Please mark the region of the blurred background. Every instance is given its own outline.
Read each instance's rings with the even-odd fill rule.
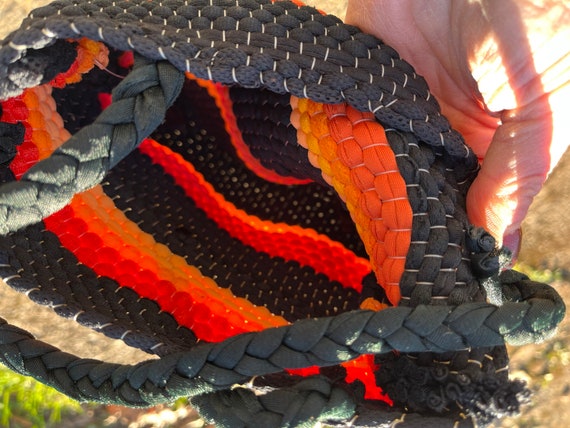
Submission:
[[[116,406],[80,405],[33,381],[13,375],[0,367],[0,426],[17,427],[55,426],[60,427],[127,427],[131,428],[154,427],[203,427],[204,423],[183,398],[173,405],[141,410],[126,409]],[[535,200],[523,227],[523,244],[517,267],[535,279],[553,284],[568,302],[570,297],[570,155],[567,153]],[[556,338],[543,344],[510,349],[511,361],[510,369],[513,376],[525,379],[535,392],[532,404],[519,417],[502,421],[500,427],[559,427],[570,421],[570,349],[570,326],[565,319]],[[81,356],[131,364],[146,359],[147,355],[54,315],[51,310],[32,305],[25,296],[15,293],[5,286],[0,288],[0,317],[31,331],[43,340]],[[23,17],[32,9],[47,3],[47,1],[29,0],[0,0],[0,39],[18,27]],[[329,13],[344,17],[347,0],[307,0],[307,4],[313,5]]]

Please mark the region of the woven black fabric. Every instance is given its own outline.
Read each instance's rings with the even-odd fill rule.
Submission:
[[[187,5],[182,2],[174,2],[169,7],[137,0],[127,8],[115,7],[111,1],[80,4],[63,1],[36,10],[25,25],[27,30],[14,33],[6,39],[7,46],[0,60],[7,68],[0,77],[3,82],[0,93],[5,98],[29,84],[24,81],[2,78],[13,73],[11,60],[19,56],[29,40],[43,40],[37,47],[45,46],[49,40],[42,31],[58,38],[75,38],[79,35],[106,42],[120,50],[134,50],[152,60],[167,60],[180,70],[186,70],[201,78],[212,79],[225,84],[239,84],[245,87],[265,87],[277,93],[289,92],[300,97],[309,97],[320,102],[333,103],[345,100],[359,110],[372,110],[380,122],[404,131],[412,131],[425,142],[439,148],[458,163],[467,158],[472,160],[476,157],[465,145],[457,132],[451,130],[447,121],[439,113],[437,103],[430,93],[424,80],[415,74],[412,67],[400,59],[396,52],[373,37],[359,32],[357,28],[343,24],[335,17],[320,14],[316,9],[298,6],[289,2],[249,1],[239,4],[217,1]],[[99,21],[120,22],[118,27],[109,25],[104,30],[88,16],[95,12]],[[312,23],[306,28],[300,28],[301,21]],[[137,17],[144,24],[145,32],[137,23]]]
[[[53,234],[44,230],[42,225],[35,225],[0,241],[0,271],[3,279],[12,288],[27,295],[34,301],[42,305],[52,307],[56,313],[66,318],[72,318],[82,325],[93,329],[115,339],[122,339],[128,344],[154,354],[163,355],[189,348],[196,342],[195,336],[189,329],[179,326],[170,314],[161,311],[155,302],[141,298],[132,291],[119,285],[109,278],[96,276],[93,271],[78,263],[76,258],[62,246]]]
[[[398,348],[406,352],[455,351],[465,348],[465,343],[473,343],[478,347],[503,343],[503,336],[529,339],[527,325],[539,308],[545,306],[550,310],[544,327],[534,333],[539,336],[546,334],[559,322],[564,310],[562,302],[558,299],[552,300],[552,292],[524,281],[518,284],[520,292],[529,298],[528,302],[504,304],[501,308],[483,304],[465,304],[455,308],[419,306],[414,310],[403,307],[390,308],[380,312],[360,311],[342,314],[334,318],[303,320],[289,326],[240,335],[219,344],[207,344],[195,347],[186,352],[167,355],[160,360],[152,360],[133,366],[123,366],[91,360],[81,360],[32,339],[28,333],[6,324],[0,327],[0,359],[14,370],[32,374],[39,379],[77,398],[126,404],[133,406],[149,405],[182,395],[195,395],[245,382],[252,376],[280,371],[284,368],[330,365],[353,358],[360,353],[384,353]],[[515,313],[525,313],[523,317],[513,317]]]
[[[517,344],[537,342],[552,335],[566,308],[553,289],[510,271],[500,275],[500,253],[489,234],[468,224],[464,196],[478,169],[476,157],[442,115],[424,80],[397,53],[379,40],[318,11],[286,1],[253,0],[163,1],[60,0],[34,11],[19,29],[0,44],[0,100],[11,99],[69,69],[76,56],[76,41],[83,37],[105,43],[115,61],[122,51],[134,51],[134,66],[90,73],[81,83],[54,92],[71,139],[15,181],[8,164],[0,166],[0,276],[7,284],[61,314],[161,357],[129,366],[79,359],[33,339],[27,332],[0,322],[0,360],[16,371],[29,374],[78,399],[137,406],[166,402],[182,395],[191,396],[202,412],[221,426],[309,426],[318,420],[331,425],[378,426],[457,426],[486,425],[495,418],[517,412],[528,396],[522,383],[509,381],[505,341]],[[361,257],[366,256],[353,224],[341,202],[309,163],[307,151],[296,143],[295,129],[290,122],[289,95],[325,103],[346,103],[358,110],[372,112],[385,130],[406,188],[413,215],[411,244],[400,284],[402,304],[378,312],[355,310],[366,296],[384,300],[372,274],[364,276],[364,291],[360,295],[306,266],[253,251],[218,228],[174,182],[170,173],[136,149],[147,135],[182,156],[229,202],[264,219],[309,227],[332,238]],[[79,262],[40,221],[66,205],[75,194],[99,184],[131,222],[238,295],[284,316],[292,324],[238,335],[216,344],[201,340],[153,302]],[[186,81],[183,72],[228,86],[238,124],[248,148],[261,164],[282,176],[313,179],[316,183],[295,187],[268,183],[239,163],[218,110],[204,89]],[[341,363],[369,353],[375,355],[375,380],[394,400],[394,410],[366,398],[362,381],[347,383]],[[1,159],[9,162],[22,138],[21,127],[0,123]],[[300,379],[284,370],[320,366],[320,374]],[[113,101],[104,111],[96,100],[98,92],[113,92]]]
[[[124,210],[129,218],[145,231],[159,237],[176,253],[185,257],[204,274],[215,279],[220,287],[230,288],[235,296],[244,297],[258,305],[264,306],[292,322],[310,316],[315,317],[330,316],[358,308],[360,297],[356,290],[345,288],[338,282],[332,282],[324,274],[316,274],[312,268],[261,253],[231,237],[196,207],[192,200],[186,198],[182,190],[167,179],[160,166],[153,166],[148,158],[134,153],[120,164],[107,176],[104,188],[109,196],[115,199],[118,207]],[[137,198],[137,193],[151,196],[147,198]],[[126,186],[126,182],[134,183],[133,187]],[[125,191],[125,187],[132,189],[133,193]]]
[[[440,156],[426,148],[414,134],[388,131],[387,136],[396,157],[401,174],[406,182],[410,203],[414,213],[411,242],[411,246],[406,259],[406,269],[401,280],[402,304],[443,304],[444,299],[450,299],[450,304],[455,305],[470,301],[485,301],[484,292],[472,270],[473,258],[484,250],[476,245],[466,246],[464,230],[471,228],[464,209],[464,200],[457,183],[456,171]],[[485,248],[487,255],[494,247],[494,240],[490,249]],[[494,273],[499,270],[498,261],[494,267]],[[463,170],[458,176],[465,176]]]
[[[294,187],[281,185],[260,179],[238,159],[234,148],[230,143],[217,109],[211,97],[206,95],[206,91],[193,82],[187,82],[184,86],[180,97],[168,111],[164,125],[158,127],[153,137],[189,161],[205,178],[220,193],[237,207],[263,219],[308,227],[335,239],[360,256],[365,256],[365,251],[362,242],[359,238],[354,224],[346,213],[346,209],[332,189],[315,183],[311,183]],[[174,134],[173,129],[177,130],[179,135]],[[195,108],[187,106],[200,106]]]
[[[12,159],[16,154],[16,147],[22,143],[25,129],[21,124],[11,124],[0,122],[0,164],[5,163]],[[0,106],[0,118],[2,115],[2,109]]]
[[[239,88],[231,88],[231,95],[233,110],[238,119],[238,123],[241,133],[251,152],[261,163],[265,167],[276,172],[281,176],[308,179],[324,184],[320,172],[309,163],[307,150],[296,143],[296,128],[290,123],[291,109],[289,96],[277,94],[264,90],[255,90]]]

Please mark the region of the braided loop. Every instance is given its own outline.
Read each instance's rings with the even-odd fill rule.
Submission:
[[[155,63],[141,58],[134,70],[113,91],[114,101],[92,124],[79,131],[49,157],[28,170],[19,182],[12,182],[4,185],[0,194],[0,233],[5,234],[30,224],[37,223],[47,216],[63,208],[75,194],[85,190],[99,183],[110,168],[126,156],[152,132],[163,119],[167,108],[173,103],[181,89],[184,78],[183,74],[166,62]]]
[[[236,388],[230,391],[221,391],[197,396],[192,399],[192,403],[207,420],[216,420],[216,425],[220,427],[247,427],[256,425],[271,427],[313,427],[316,422],[341,421],[349,420],[353,417],[356,405],[353,399],[347,391],[333,385],[325,377],[312,377],[302,380],[293,386],[268,391],[259,395],[245,387]]]
[[[0,328],[0,347],[2,362],[14,370],[34,377],[77,399],[137,406],[145,406],[168,401],[180,396],[193,396],[218,389],[229,389],[232,385],[246,382],[250,377],[279,372],[285,369],[333,365],[350,360],[362,354],[381,353],[397,350],[404,352],[435,352],[456,351],[470,347],[493,346],[503,344],[503,337],[514,340],[518,344],[542,340],[551,334],[564,315],[564,303],[552,290],[523,279],[506,287],[505,296],[525,296],[524,302],[508,302],[499,307],[483,303],[472,303],[454,307],[392,307],[379,312],[363,311],[348,312],[331,318],[301,320],[292,325],[236,336],[218,344],[203,344],[184,352],[167,355],[159,360],[151,360],[131,366],[103,363],[99,361],[79,359],[36,340],[28,333],[5,323]]]
[[[401,413],[381,402],[369,402],[364,406],[358,404],[360,400],[348,389],[336,384],[324,375],[294,380],[292,385],[282,387],[275,391],[270,385],[274,383],[282,384],[286,380],[277,375],[273,376],[278,378],[269,382],[269,386],[258,386],[259,382],[263,383],[268,377],[255,378],[249,383],[229,391],[218,391],[197,396],[191,400],[193,406],[208,420],[215,420],[219,428],[250,427],[254,425],[288,427],[314,427],[317,421],[332,427],[344,427],[349,426],[357,428],[390,428],[397,421],[399,426],[411,428],[424,427],[450,428],[454,427],[471,428],[475,426],[473,420],[461,414],[455,417],[428,415],[411,412]]]

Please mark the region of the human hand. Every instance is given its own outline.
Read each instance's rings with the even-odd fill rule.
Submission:
[[[570,111],[570,3],[553,0],[478,0],[349,0],[346,21],[374,34],[393,47],[424,76],[441,105],[443,113],[463,136],[482,162],[481,171],[468,192],[467,211],[471,222],[488,230],[499,242],[512,250],[516,256],[520,243],[520,226],[534,197],[570,143],[570,118],[565,117]]]

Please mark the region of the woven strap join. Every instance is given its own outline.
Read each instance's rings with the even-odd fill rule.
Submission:
[[[359,426],[473,426],[516,411],[524,388],[503,378],[507,343],[519,345],[542,341],[553,335],[565,312],[564,303],[553,289],[510,270],[499,274],[501,252],[487,233],[470,225],[465,213],[464,196],[479,167],[474,153],[442,115],[424,80],[390,47],[331,16],[293,2],[274,2],[260,0],[152,1],[62,0],[36,10],[0,45],[0,129],[1,161],[8,163],[22,152],[28,129],[11,116],[28,88],[58,85],[77,61],[78,44],[85,40],[99,42],[114,52],[134,52],[134,65],[112,90],[112,102],[93,120],[23,173],[4,171],[0,194],[0,232],[7,242],[0,247],[0,275],[8,285],[66,316],[161,357],[134,365],[122,365],[75,357],[35,339],[32,335],[3,321],[0,327],[0,360],[14,370],[34,377],[79,400],[140,407],[164,403],[186,395],[206,418],[221,426],[311,426],[317,423]],[[122,160],[137,150],[159,162],[167,152],[151,139],[168,134],[169,113],[186,94],[191,79],[215,98],[228,134],[240,158],[262,178],[291,185],[315,181],[341,200],[363,246],[361,250],[350,235],[343,246],[310,232],[291,240],[291,251],[250,241],[254,249],[309,264],[323,254],[352,260],[359,272],[337,272],[331,263],[315,264],[316,274],[347,283],[361,294],[359,305],[344,313],[335,307],[331,316],[288,321],[273,315],[254,331],[204,341],[207,327],[181,327],[184,316],[174,310],[175,322],[165,314],[166,308],[139,294],[139,289],[89,290],[70,304],[65,290],[41,286],[23,274],[26,260],[45,240],[44,226],[54,229],[54,217],[69,209],[75,196],[104,182],[114,171],[124,171]],[[393,407],[370,397],[369,386],[346,380],[357,370],[350,361],[368,361],[374,387],[380,387],[389,394]],[[239,219],[246,218],[234,205],[205,197],[197,201],[207,208],[215,202]],[[326,253],[296,255],[310,242],[325,246]],[[279,130],[269,140],[251,124],[256,122]],[[211,284],[192,269],[187,277],[206,289]],[[272,99],[272,103],[260,120],[255,102]],[[293,235],[298,230],[279,223],[279,230]],[[67,283],[82,277],[80,266]],[[430,395],[436,389],[441,392],[442,403]],[[111,316],[105,305],[125,314]],[[188,168],[181,177],[199,177]],[[301,372],[319,366],[318,375]],[[447,415],[449,402],[459,409]],[[485,382],[490,394],[477,387]]]

